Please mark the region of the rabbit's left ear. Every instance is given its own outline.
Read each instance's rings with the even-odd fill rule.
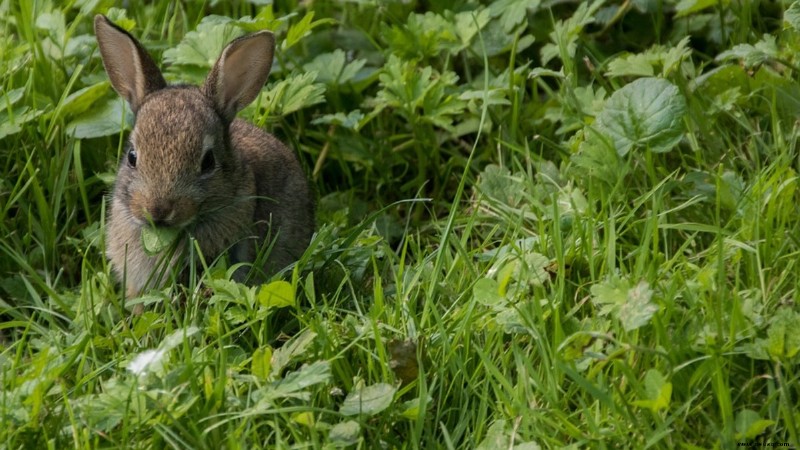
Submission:
[[[268,31],[262,31],[235,40],[228,44],[210,72],[203,86],[203,91],[208,98],[212,100],[217,110],[225,120],[230,121],[235,117],[236,113],[249,104],[254,100],[264,85],[270,72],[273,60],[275,43],[273,34]]]
[[[139,42],[128,33],[114,24],[103,15],[96,15],[94,22],[95,32],[104,66],[114,89],[124,98],[128,101],[135,115],[147,95],[167,86],[163,76],[153,60]]]

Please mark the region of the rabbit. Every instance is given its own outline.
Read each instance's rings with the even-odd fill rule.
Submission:
[[[101,14],[94,18],[94,27],[103,64],[115,91],[129,103],[135,118],[126,151],[119,165],[111,199],[106,234],[106,252],[116,277],[124,283],[127,298],[137,297],[145,290],[164,286],[166,279],[162,275],[175,269],[186,274],[187,239],[179,240],[175,252],[149,255],[142,244],[142,232],[145,227],[170,227],[195,238],[204,258],[209,262],[228,250],[232,262],[253,262],[266,240],[271,249],[263,269],[265,275],[273,275],[299,258],[308,246],[314,230],[314,206],[308,180],[295,154],[274,136],[234,116],[256,98],[267,79],[272,65],[275,42],[272,32],[261,31],[234,40],[225,47],[201,87],[186,85],[169,86],[153,60],[135,38]]]

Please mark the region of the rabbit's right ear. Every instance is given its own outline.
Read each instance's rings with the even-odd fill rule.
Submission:
[[[137,40],[124,30],[114,24],[104,16],[97,14],[93,24],[104,66],[113,87],[120,95],[128,101],[135,115],[147,95],[167,86],[163,76],[153,60]]]
[[[273,61],[275,42],[273,34],[269,31],[264,30],[235,40],[228,44],[210,72],[203,86],[203,90],[207,97],[211,99],[219,113],[228,121],[232,121],[237,112],[252,102],[257,96],[267,80]]]

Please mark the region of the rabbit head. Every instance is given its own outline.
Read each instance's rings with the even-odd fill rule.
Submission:
[[[241,175],[241,159],[231,147],[228,127],[238,111],[253,101],[266,81],[271,68],[274,49],[274,36],[268,31],[262,31],[233,41],[223,51],[201,88],[185,85],[169,86],[152,59],[137,40],[103,16],[95,16],[95,30],[104,66],[114,89],[128,101],[136,119],[125,154],[120,164],[113,205],[131,221],[141,226],[149,225],[185,228],[218,213],[218,209],[228,207],[240,197],[246,181]]]

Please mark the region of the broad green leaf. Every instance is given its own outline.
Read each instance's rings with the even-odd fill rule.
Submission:
[[[460,100],[479,100],[482,104],[484,103],[488,106],[503,105],[507,106],[512,104],[507,98],[506,89],[500,88],[493,88],[495,89],[483,90],[468,90],[463,92],[459,97]]]
[[[500,295],[498,283],[494,280],[489,278],[479,278],[476,282],[473,288],[473,296],[476,301],[486,306],[493,306],[503,301],[504,297]]]
[[[776,424],[776,421],[762,419],[758,412],[749,409],[745,409],[736,413],[735,424],[736,433],[735,438],[741,441],[749,441],[755,439],[766,431],[766,429]]]
[[[643,78],[634,81],[613,93],[596,119],[596,127],[613,141],[616,151],[622,157],[634,148],[648,148],[654,152],[667,152],[677,145],[683,135],[683,121],[687,108],[685,99],[676,86],[663,79],[655,78]]]
[[[466,105],[455,93],[449,93],[448,88],[455,85],[458,79],[454,72],[448,72],[443,73],[434,87],[429,91],[423,100],[422,106],[424,115],[423,119],[441,128],[448,129],[452,129],[453,118],[463,112]]]
[[[582,191],[573,185],[568,185],[559,190],[556,204],[559,216],[564,226],[568,226],[567,224],[574,220],[575,216],[581,216],[588,210],[588,202]]]
[[[180,233],[180,230],[176,228],[166,227],[155,227],[147,226],[142,229],[141,237],[143,248],[148,255],[153,256],[169,248],[177,239]]]
[[[41,30],[46,31],[52,40],[59,46],[65,43],[66,27],[65,18],[63,14],[60,10],[56,9],[56,10],[38,15],[35,22],[36,27]]]
[[[253,375],[265,381],[270,375],[272,366],[271,361],[273,352],[271,346],[265,346],[255,350],[252,357],[251,370]]]
[[[572,157],[573,168],[571,168],[577,179],[587,179],[611,186],[616,185],[618,181],[626,176],[630,166],[622,161],[612,144],[606,137],[593,128],[587,127],[583,129],[584,140],[579,141],[578,150]]]
[[[256,303],[255,294],[254,295],[255,288],[246,286],[224,277],[218,277],[212,276],[204,281],[205,285],[213,290],[213,296],[208,300],[209,304],[214,304],[218,302],[225,304],[231,304],[251,307]],[[242,312],[238,309],[233,317],[238,317]],[[230,311],[235,308],[229,308]]]
[[[0,111],[4,110],[10,106],[15,105],[23,96],[26,88],[17,88],[3,93],[0,97]]]
[[[337,22],[332,19],[321,19],[313,22],[314,12],[310,11],[297,23],[289,27],[286,37],[281,44],[281,49],[284,51],[290,48],[310,33],[313,29],[326,24],[334,24]]]
[[[649,288],[649,284],[644,281],[640,281],[637,285],[628,290],[625,302],[619,307],[618,318],[626,331],[630,331],[646,325],[658,310],[658,306],[651,303],[652,290]]]
[[[300,370],[288,373],[285,377],[277,381],[272,385],[272,389],[268,396],[270,400],[288,397],[295,397],[302,398],[307,396],[304,390],[311,386],[329,381],[331,377],[330,364],[328,361],[316,361],[316,362],[302,366]]]
[[[541,286],[549,280],[550,276],[546,269],[551,262],[549,258],[537,252],[529,252],[524,254],[521,259],[520,271],[517,276],[519,281],[520,280],[527,278],[527,283],[532,286]]]
[[[357,59],[347,63],[345,52],[340,49],[336,49],[333,53],[324,53],[317,56],[310,62],[304,65],[303,68],[306,72],[316,72],[317,76],[316,81],[321,83],[334,84],[342,84],[352,80],[358,72],[366,63],[366,59]]]
[[[133,30],[136,25],[136,21],[127,17],[127,10],[120,8],[113,7],[109,8],[105,15],[110,20],[116,25],[120,27],[129,32]]]
[[[272,365],[272,373],[279,374],[288,363],[296,359],[306,355],[314,341],[317,333],[307,330],[293,338],[288,342],[278,349],[274,350],[271,361]]]
[[[749,44],[740,44],[735,46],[729,50],[721,53],[714,59],[718,61],[737,60],[742,60],[745,67],[752,67],[760,65],[768,61],[779,57],[778,47],[776,41],[776,37],[771,35],[764,35],[762,39],[753,45]]]
[[[187,33],[176,47],[166,50],[163,54],[164,63],[175,65],[189,65],[204,68],[211,68],[226,45],[234,39],[244,34],[242,30],[230,23],[232,19],[219,16],[205,16],[195,30]]]
[[[148,414],[147,404],[148,400],[148,392],[136,388],[131,380],[115,376],[103,382],[96,395],[88,395],[78,398],[75,406],[79,416],[91,421],[93,429],[110,432],[132,414],[138,417]]]
[[[739,173],[729,170],[724,171],[715,184],[720,205],[731,211],[735,211],[740,205],[743,200],[746,188],[744,181]]]
[[[800,351],[800,314],[787,308],[776,311],[775,317],[767,330],[767,351],[772,358],[778,360],[788,360],[796,356]]]
[[[358,443],[361,431],[359,423],[353,420],[348,420],[348,421],[336,424],[330,430],[328,436],[331,442],[340,446],[349,446]]]
[[[307,72],[302,74],[292,75],[280,81],[271,87],[264,95],[264,101],[267,111],[272,115],[286,115],[306,107],[326,101],[324,95],[326,89],[324,84],[315,83],[317,72]]]
[[[16,134],[22,130],[22,125],[33,120],[42,114],[45,110],[34,110],[26,105],[13,106],[21,100],[25,92],[25,88],[17,88],[0,94],[0,140],[9,135]]]
[[[512,33],[516,27],[522,23],[527,17],[529,12],[535,12],[538,8],[541,2],[540,0],[498,0],[491,3],[488,9],[492,17],[500,17],[499,19],[504,31],[508,33]]]
[[[62,117],[66,117],[82,113],[96,104],[109,90],[109,82],[101,82],[81,89],[69,95],[62,104],[60,112]]]
[[[488,164],[480,175],[477,187],[480,192],[506,205],[513,207],[517,207],[524,198],[524,189],[522,189],[522,180],[519,174],[513,176],[508,169],[494,164]]]
[[[262,285],[258,293],[258,300],[261,305],[268,308],[280,308],[294,306],[296,303],[294,290],[291,284],[283,280],[278,280],[268,284]]]
[[[80,139],[94,138],[118,134],[124,129],[129,128],[128,119],[132,119],[132,114],[126,111],[127,107],[123,100],[117,98],[107,100],[96,107],[91,108],[79,115],[66,126],[66,133],[71,136]]]
[[[489,427],[484,437],[475,448],[477,450],[491,450],[511,448],[510,443],[512,439],[505,420],[495,420]]]
[[[84,35],[73,36],[68,40],[64,50],[64,58],[88,58],[94,51],[96,54],[96,37],[88,34],[82,34]]]
[[[668,384],[666,379],[657,369],[650,369],[645,373],[644,381],[647,398],[652,399],[657,399],[664,393],[664,386]]]
[[[374,101],[375,105],[379,108],[390,107],[395,108],[410,122],[425,121],[446,129],[451,127],[453,116],[462,113],[467,104],[449,92],[458,80],[458,76],[453,72],[447,71],[440,74],[429,66],[420,68],[412,62],[404,61],[392,54],[384,67],[384,71],[379,77],[382,89],[378,93]]]
[[[504,258],[498,260],[494,267],[497,268],[497,277],[499,295],[504,296],[510,291],[512,295],[522,292],[526,292],[530,287],[537,286],[541,286],[550,279],[546,269],[551,260],[537,252],[523,249],[516,249]]]
[[[518,33],[509,33],[504,30],[501,22],[497,20],[493,20],[488,22],[485,26],[481,28],[480,39],[473,39],[470,47],[470,51],[480,54],[485,54],[490,57],[510,52],[515,49],[517,53],[521,52],[531,46],[535,41],[535,37],[531,34],[524,34],[517,39]]]
[[[651,58],[644,54],[630,54],[617,57],[608,64],[608,69],[605,74],[610,77],[629,76],[654,76],[654,71],[653,62]]]
[[[576,361],[584,357],[587,350],[591,346],[594,341],[594,337],[585,331],[581,330],[574,333],[567,338],[565,342],[561,345],[560,349],[563,353],[564,358],[569,361]]]
[[[616,310],[616,308],[627,300],[627,294],[630,288],[630,283],[625,279],[620,278],[616,276],[611,276],[604,281],[591,286],[590,291],[592,295],[592,302],[601,308],[599,312],[600,315],[607,315]]]
[[[183,344],[186,339],[196,334],[201,330],[196,326],[190,326],[188,327],[179,329],[173,332],[164,338],[159,347],[164,350],[167,351],[174,349]]]
[[[772,359],[768,351],[769,346],[767,339],[759,338],[749,345],[744,345],[745,352],[750,358],[758,360],[770,360]]]
[[[611,315],[620,321],[626,331],[630,331],[647,324],[659,308],[650,302],[652,291],[646,281],[639,282],[636,286],[631,286],[629,280],[613,276],[592,286],[590,290],[593,303],[600,307],[599,315]]]
[[[794,1],[787,9],[784,13],[783,18],[785,23],[792,27],[796,31],[800,31],[800,1]]]
[[[519,309],[514,305],[509,305],[505,304],[502,308],[496,315],[494,318],[495,323],[500,326],[504,333],[509,334],[514,334],[531,335],[532,331],[528,324],[529,323],[520,313]]]
[[[400,415],[405,418],[413,421],[419,419],[422,411],[420,403],[420,398],[416,397],[403,403],[401,409]],[[431,398],[428,396],[427,404],[431,402]]]
[[[634,401],[634,405],[648,408],[655,413],[664,409],[668,409],[670,404],[672,391],[672,386],[658,370],[651,369],[646,372],[644,380],[646,399]]]
[[[402,60],[394,55],[390,56],[384,67],[384,71],[379,77],[382,89],[378,93],[376,103],[384,103],[388,106],[413,111],[420,105],[427,91],[435,82],[431,80],[433,70],[430,66],[417,69],[416,65]]]
[[[682,61],[689,57],[693,50],[689,47],[690,37],[686,36],[677,45],[662,50],[659,56],[662,64],[662,75],[666,76],[678,69]]]
[[[513,450],[539,450],[542,448],[537,442],[531,441],[529,442],[525,442],[513,445]]]
[[[365,116],[359,109],[351,111],[346,115],[342,112],[338,112],[334,114],[327,114],[318,118],[313,120],[311,123],[315,125],[318,124],[332,124],[357,131],[360,129],[361,123]]]
[[[379,413],[387,408],[392,404],[397,388],[391,385],[384,383],[378,383],[373,385],[358,387],[346,397],[340,409],[340,413],[346,416],[359,415],[364,415],[371,416]]]
[[[268,6],[260,9],[259,13],[253,17],[247,16],[237,19],[231,22],[246,32],[251,33],[263,30],[277,30],[283,23],[296,16],[296,12],[276,19],[272,6]],[[273,0],[266,0],[271,4]]]
[[[41,110],[33,110],[26,106],[21,106],[12,109],[12,114],[8,114],[8,110],[0,110],[0,139],[20,132],[23,125],[39,117],[45,111]]]
[[[560,20],[554,24],[553,31],[549,33],[551,42],[544,45],[541,50],[541,65],[543,66],[553,59],[557,57],[563,60],[571,60],[575,57],[575,53],[577,49],[577,41],[584,28],[595,21],[594,16],[603,4],[605,0],[596,0],[593,2],[581,2],[571,17],[565,20]]]
[[[711,97],[717,96],[730,89],[738,87],[744,94],[750,93],[754,88],[757,89],[757,85],[754,86],[752,77],[739,65],[726,65],[708,71],[696,79],[693,84],[693,91],[700,92]]]
[[[408,59],[431,57],[437,56],[443,52],[453,55],[474,44],[475,36],[489,23],[491,16],[488,9],[481,9],[477,11],[464,11],[454,15],[447,10],[443,15],[428,11],[423,14],[411,13],[405,24],[393,26],[384,32],[394,53]],[[506,33],[504,38],[513,37]],[[484,39],[488,40],[484,33]]]
[[[718,5],[721,0],[682,0],[674,7],[677,13],[675,17],[678,18],[690,15]]]
[[[604,88],[598,86],[596,91],[592,86],[580,86],[574,89],[574,95],[580,106],[581,111],[586,115],[595,116],[601,112],[606,100],[607,94]]]
[[[241,324],[245,322],[249,319],[248,311],[244,308],[239,306],[230,306],[224,310],[223,315],[226,321],[231,324]],[[218,296],[217,298],[214,298],[214,303],[220,300]]]
[[[611,76],[652,76],[656,74],[656,67],[661,66],[660,74],[665,77],[679,68],[681,62],[693,52],[689,47],[689,36],[686,36],[676,45],[672,47],[666,47],[659,45],[655,45],[642,53],[623,55],[616,58],[609,63],[606,75]]]
[[[461,41],[461,45],[459,50],[466,48],[473,43],[475,36],[477,36],[479,31],[483,29],[489,22],[491,18],[490,12],[487,8],[477,11],[466,11],[455,14],[455,30]]]
[[[313,413],[306,411],[302,412],[299,412],[292,415],[292,421],[299,424],[310,428],[314,427],[316,422]]]
[[[455,53],[461,46],[461,41],[455,28],[455,24],[438,14],[429,11],[423,14],[411,13],[405,24],[394,26],[384,32],[394,53],[406,59],[415,59],[435,56],[444,51]]]
[[[525,238],[502,246],[495,250],[485,253],[484,257],[494,258],[494,262],[487,275],[497,281],[499,295],[506,296],[509,291],[513,294],[523,293],[524,297],[531,287],[541,286],[549,280],[549,274],[546,267],[550,265],[550,259],[537,252],[538,240],[533,238]]]

